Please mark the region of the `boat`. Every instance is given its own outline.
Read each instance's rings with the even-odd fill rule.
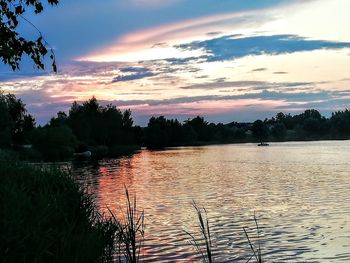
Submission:
[[[269,146],[269,144],[264,142],[262,142],[257,145],[259,146]]]

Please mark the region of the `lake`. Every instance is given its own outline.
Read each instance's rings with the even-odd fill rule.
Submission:
[[[142,254],[144,262],[196,262],[196,253],[185,230],[198,236],[197,217],[192,202],[206,208],[212,233],[216,262],[246,262],[252,253],[242,228],[246,227],[256,246],[254,218],[255,214],[262,232],[260,240],[264,260],[270,262],[350,262],[350,141],[321,141],[319,142],[299,142],[271,143],[269,147],[258,147],[254,144],[219,145],[196,147],[183,147],[157,151],[143,150],[133,156],[117,159],[106,159],[90,163],[73,163],[72,170],[74,175],[88,190],[92,192],[101,211],[107,211],[107,207],[119,216],[125,204],[124,184],[131,193],[136,193],[139,207],[145,211],[145,244]]]

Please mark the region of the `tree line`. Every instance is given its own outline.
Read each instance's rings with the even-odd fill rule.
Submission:
[[[152,149],[175,146],[200,145],[220,143],[303,140],[350,139],[350,113],[348,109],[332,113],[330,118],[323,117],[318,111],[313,109],[307,110],[300,114],[295,115],[280,113],[270,119],[258,120],[252,123],[244,123],[232,122],[227,124],[219,123],[210,123],[200,116],[181,122],[176,119],[168,119],[163,116],[150,118],[147,127],[141,127],[134,124],[130,110],[122,111],[112,104],[103,106],[94,97],[82,103],[74,102],[67,113],[59,112],[45,126],[37,126],[33,117],[27,111],[23,102],[14,95],[0,93],[0,147],[15,150],[25,159],[54,160],[64,160],[72,157],[74,153],[91,151],[95,157],[114,156],[131,152],[144,146]]]

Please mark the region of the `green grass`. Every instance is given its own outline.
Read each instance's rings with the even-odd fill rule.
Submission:
[[[114,252],[115,238],[118,231],[118,226],[115,222],[100,215],[97,211],[91,196],[83,192],[68,174],[57,169],[43,170],[21,163],[12,162],[4,159],[0,163],[0,239],[0,256],[2,262],[109,262]]]

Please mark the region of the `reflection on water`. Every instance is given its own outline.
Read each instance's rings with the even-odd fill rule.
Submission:
[[[74,164],[73,169],[75,175],[95,196],[101,210],[105,212],[107,207],[119,214],[120,208],[125,203],[124,185],[137,195],[140,207],[145,210],[146,239],[143,257],[145,262],[195,262],[194,251],[189,244],[189,238],[184,231],[196,232],[196,214],[191,204],[194,199],[199,205],[207,208],[214,239],[216,262],[244,262],[251,253],[242,229],[243,226],[249,226],[252,232],[254,228],[252,217],[255,211],[263,233],[262,246],[264,257],[269,262],[350,262],[350,198],[349,189],[350,167],[350,141],[330,142],[275,143],[268,147],[258,147],[252,144],[231,145],[179,148],[162,151],[152,151],[144,150],[129,158],[101,160],[96,163]]]

